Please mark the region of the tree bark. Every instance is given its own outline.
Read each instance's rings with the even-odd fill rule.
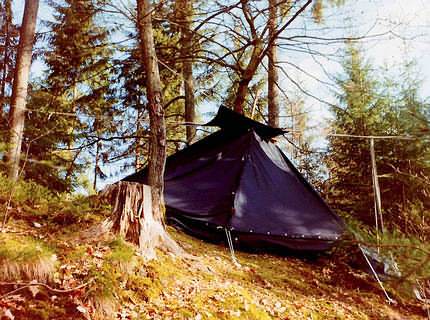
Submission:
[[[153,32],[151,15],[152,11],[149,0],[137,0],[138,24],[140,43],[140,48],[142,52],[142,61],[146,71],[146,84],[150,123],[150,142],[148,182],[151,187],[152,202],[152,206],[154,217],[157,221],[164,221],[163,191],[164,187],[164,174],[166,155],[166,131],[160,79],[157,59],[154,44]]]
[[[277,45],[276,40],[269,43],[268,54],[268,115],[269,125],[273,127],[279,127],[279,95],[277,86],[278,80],[278,71],[276,66],[277,58]],[[269,0],[269,16],[268,25],[269,35],[269,39],[275,39],[276,30],[277,26],[277,11],[278,0]]]
[[[28,82],[31,64],[32,52],[34,37],[36,25],[39,0],[26,0],[25,5],[22,25],[21,27],[19,45],[17,55],[17,60],[12,92],[11,113],[11,118],[10,137],[8,154],[9,170],[9,177],[16,182],[18,178],[19,165],[21,152],[21,146],[23,137],[26,103]]]
[[[181,45],[182,67],[182,71],[185,96],[185,121],[191,123],[195,122],[195,103],[194,90],[193,67],[193,35],[191,31],[191,21],[193,9],[193,4],[192,0],[181,0],[177,2],[178,8],[178,22],[180,26],[181,37],[180,41]],[[192,143],[196,132],[195,127],[191,126],[186,126],[186,139],[188,144]]]
[[[256,38],[254,47],[252,52],[251,57],[247,66],[243,71],[241,75],[241,79],[236,92],[237,92],[234,103],[234,110],[242,115],[244,112],[244,105],[249,92],[249,84],[253,77],[261,61],[260,56],[263,50],[263,44],[262,39]]]

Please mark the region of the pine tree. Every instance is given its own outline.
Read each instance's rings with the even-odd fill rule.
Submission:
[[[54,8],[56,21],[49,24],[53,34],[47,39],[51,51],[46,53],[46,63],[49,69],[47,80],[47,90],[52,96],[51,108],[55,111],[65,112],[69,113],[66,121],[60,120],[66,127],[62,128],[67,132],[64,142],[70,149],[74,149],[73,154],[68,156],[69,163],[65,179],[72,181],[79,171],[79,155],[82,151],[77,145],[88,145],[88,151],[94,155],[94,188],[97,184],[97,178],[104,175],[101,169],[101,161],[108,158],[104,153],[109,151],[103,148],[103,140],[115,131],[114,119],[116,99],[114,95],[112,84],[113,67],[111,59],[112,51],[107,42],[109,34],[105,27],[100,27],[97,23],[98,8],[94,0],[66,0],[64,4],[50,3]]]
[[[334,206],[347,213],[351,213],[365,221],[371,223],[373,215],[373,200],[369,146],[369,141],[362,139],[348,139],[337,137],[329,137],[329,151],[326,160],[330,175],[329,180],[330,189],[328,191],[329,202]],[[346,58],[343,65],[345,74],[337,80],[341,93],[338,97],[339,103],[332,108],[334,119],[330,127],[335,133],[355,135],[378,135],[382,128],[380,127],[381,117],[380,109],[383,103],[377,95],[378,83],[371,73],[371,65],[363,60],[361,51],[350,44],[346,51]]]
[[[397,226],[402,230],[415,233],[426,240],[429,226],[428,219],[430,208],[429,196],[430,192],[430,149],[428,141],[430,117],[427,104],[419,99],[417,91],[419,87],[418,83],[409,77],[403,76],[401,81],[382,81],[375,78],[370,64],[363,61],[362,52],[351,44],[347,50],[347,57],[344,63],[345,76],[337,79],[342,93],[338,96],[339,104],[333,108],[334,119],[331,127],[336,133],[365,136],[395,136],[401,138],[389,139],[376,139],[375,144],[376,163],[381,193],[384,220],[389,227]],[[328,196],[331,204],[345,213],[350,214],[369,224],[373,224],[374,197],[373,197],[369,139],[330,136],[329,140],[330,148],[325,160],[330,173]],[[407,141],[401,137],[410,137]]]

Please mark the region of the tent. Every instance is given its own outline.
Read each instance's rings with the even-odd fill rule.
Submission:
[[[285,133],[282,129],[270,127],[238,114],[228,108],[220,107],[217,116],[206,125],[222,128],[167,158],[165,177],[165,201],[169,220],[174,221],[196,236],[217,240],[224,240],[227,230],[230,235],[233,243],[255,247],[279,246],[283,248],[302,251],[319,251],[329,249],[341,236],[344,230],[342,221],[327,205],[315,190],[304,178],[285,155],[271,140],[275,137]],[[147,168],[125,178],[125,181],[147,183]]]

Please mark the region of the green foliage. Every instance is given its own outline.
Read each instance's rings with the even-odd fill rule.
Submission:
[[[308,182],[310,182],[313,187],[322,192],[322,182],[324,178],[325,173],[321,164],[323,155],[313,150],[308,142],[304,142],[301,146],[301,150],[299,151],[297,168],[304,176]]]
[[[411,207],[423,209],[418,215],[425,226],[419,233],[424,234],[428,228],[428,215],[430,187],[429,181],[430,171],[430,147],[428,143],[429,122],[428,105],[418,99],[417,92],[418,84],[406,76],[402,84],[384,82],[375,78],[371,65],[363,60],[361,52],[351,44],[347,50],[347,57],[344,63],[345,75],[338,78],[338,84],[342,92],[338,97],[339,104],[332,108],[334,119],[331,126],[335,133],[354,135],[376,135],[413,136],[412,140],[387,139],[375,141],[375,148],[377,167],[380,184],[385,221],[393,227],[400,226],[402,230],[412,230],[411,225],[417,225],[416,214],[408,215]],[[369,224],[373,224],[373,201],[372,178],[369,143],[368,139],[336,137],[329,137],[329,151],[325,159],[330,173],[328,199],[335,208],[351,214]]]
[[[332,203],[337,208],[347,212],[353,211],[365,221],[370,222],[368,218],[373,208],[373,200],[371,180],[371,168],[369,148],[369,141],[362,139],[348,139],[336,137],[329,137],[329,152],[326,161],[330,174],[330,188],[328,197]],[[339,98],[339,105],[333,107],[334,120],[331,126],[336,133],[345,133],[353,135],[378,135],[381,131],[380,123],[382,115],[380,111],[384,104],[377,94],[377,81],[372,78],[370,65],[362,60],[359,51],[354,47],[350,46],[347,51],[347,57],[344,63],[345,76],[338,78],[338,84],[342,92]]]
[[[417,281],[424,281],[430,277],[430,245],[418,237],[414,236],[414,232],[405,233],[398,230],[387,231],[382,234],[376,235],[374,228],[365,225],[354,217],[345,215],[346,223],[349,230],[356,237],[354,238],[373,250],[378,252],[378,255],[386,261],[390,261],[396,264],[400,272],[400,277],[387,278],[387,284],[400,299],[414,298],[413,289],[416,285]],[[351,248],[348,248],[348,255],[350,259],[357,259],[361,254],[358,250],[356,256],[351,255]]]
[[[48,50],[43,53],[48,70],[44,79],[32,84],[28,106],[29,111],[24,135],[25,139],[23,148],[25,155],[24,177],[38,182],[60,192],[73,190],[78,186],[79,176],[88,166],[88,154],[95,158],[95,167],[94,172],[96,177],[104,176],[101,166],[107,159],[102,141],[115,131],[114,119],[115,111],[114,105],[116,101],[114,95],[111,78],[113,66],[111,62],[112,49],[105,43],[109,34],[105,28],[99,26],[97,19],[98,9],[95,1],[89,0],[83,1],[70,0],[62,2],[50,1],[54,11],[54,21],[46,23],[50,30],[45,39]]]
[[[39,222],[56,225],[67,226],[71,225],[77,228],[82,228],[82,226],[76,226],[76,224],[87,224],[104,219],[109,212],[104,204],[99,203],[94,199],[79,195],[73,196],[67,193],[54,193],[46,187],[40,185],[33,181],[26,181],[20,180],[14,183],[0,173],[0,216],[2,220],[6,211],[8,214],[8,218],[12,217],[25,220]],[[10,205],[9,210],[5,210],[7,205]]]

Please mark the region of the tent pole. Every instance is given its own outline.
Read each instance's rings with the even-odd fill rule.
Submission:
[[[376,161],[374,145],[374,137],[370,138],[370,151],[371,155],[372,173],[373,189],[374,193],[375,209],[375,214],[377,214],[376,219],[376,221],[379,215],[381,232],[384,233],[384,225],[383,221],[382,212],[381,198],[378,178]]]

